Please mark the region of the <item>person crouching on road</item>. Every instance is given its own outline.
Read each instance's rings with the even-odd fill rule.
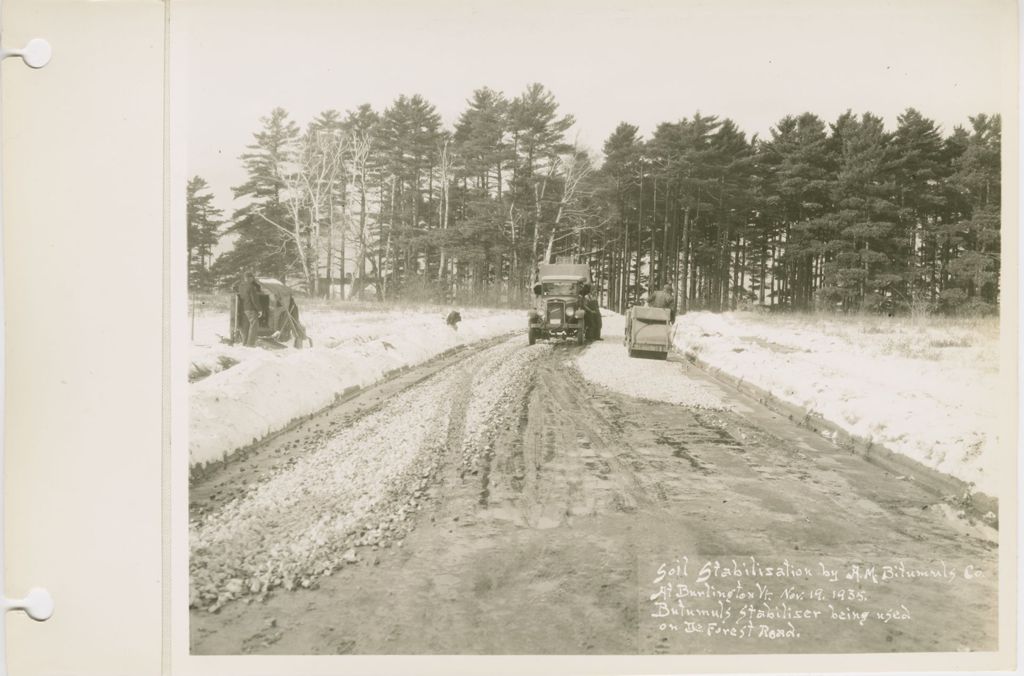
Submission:
[[[457,331],[458,327],[458,323],[462,320],[461,315],[457,310],[453,309],[449,313],[446,318],[446,324],[454,330]]]
[[[259,304],[259,296],[260,288],[252,272],[245,272],[244,281],[239,284],[238,292],[243,312],[248,324],[244,344],[246,346],[255,346],[257,334],[258,319],[262,315]]]

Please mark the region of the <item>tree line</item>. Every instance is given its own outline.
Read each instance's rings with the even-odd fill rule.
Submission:
[[[347,112],[325,111],[302,128],[280,107],[262,120],[241,160],[248,179],[232,191],[239,206],[228,219],[213,206],[209,185],[199,176],[188,182],[188,234],[190,283],[196,290],[231,285],[245,269],[296,283],[311,294],[332,295],[347,287],[346,297],[476,304],[523,304],[538,263],[565,257],[590,264],[602,303],[618,311],[642,299],[652,287],[672,284],[681,309],[727,310],[754,304],[794,310],[989,313],[998,309],[1000,242],[1000,117],[981,113],[947,135],[917,110],[907,109],[890,131],[876,114],[846,112],[831,124],[810,113],[785,116],[762,138],[745,134],[731,119],[699,114],[659,125],[646,140],[635,126],[622,122],[605,141],[599,157],[569,140],[574,117],[561,112],[552,92],[535,83],[513,99],[485,87],[474,92],[452,129],[445,128],[434,106],[420,96],[401,96],[380,113],[367,104]],[[212,252],[226,235],[232,247],[215,258]]]

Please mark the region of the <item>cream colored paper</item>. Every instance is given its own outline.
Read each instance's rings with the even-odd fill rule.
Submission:
[[[1000,515],[1000,654],[829,655],[685,657],[191,657],[187,653],[185,490],[186,454],[178,443],[185,427],[181,417],[167,418],[170,404],[182,391],[171,385],[177,364],[169,362],[176,323],[183,315],[183,266],[174,266],[182,237],[182,128],[175,125],[175,111],[189,91],[168,89],[167,77],[176,63],[166,58],[165,5],[158,1],[4,0],[4,43],[15,46],[36,35],[50,40],[55,56],[45,70],[32,73],[14,61],[3,65],[5,240],[7,331],[6,534],[9,595],[39,584],[51,590],[58,606],[51,621],[39,625],[18,614],[7,618],[11,674],[212,674],[476,672],[637,673],[827,670],[974,670],[1011,667],[1016,650],[1016,391],[1018,266],[1016,6],[1009,2],[975,2],[973,8],[1001,15],[1004,157],[1002,333],[1006,460]],[[460,4],[439,2],[436,11],[459,11]],[[900,4],[907,11],[935,4],[914,1]]]
[[[3,4],[4,43],[20,45],[32,37],[45,37],[54,49],[53,61],[43,70],[31,71],[13,60],[3,63],[5,210],[4,252],[7,275],[7,465],[5,469],[7,590],[23,590],[36,585],[47,587],[56,599],[56,614],[43,625],[14,614],[7,619],[10,673],[143,674],[159,672],[161,641],[161,548],[163,201],[163,5],[158,2],[13,2]]]

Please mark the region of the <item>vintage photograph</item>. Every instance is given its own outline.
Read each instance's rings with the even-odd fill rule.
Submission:
[[[185,178],[171,188],[186,204],[173,228],[187,231],[187,250],[172,250],[174,264],[187,264],[187,324],[171,327],[185,343],[188,431],[172,461],[187,467],[188,651],[194,655],[724,655],[992,653],[1000,650],[1001,523],[1015,507],[1016,394],[1000,393],[1017,369],[1004,348],[1007,335],[1005,217],[1003,120],[1016,125],[1016,92],[1005,88],[1016,7],[1009,2],[772,2],[673,0],[645,2],[246,2],[176,0],[170,4],[171,103]]]

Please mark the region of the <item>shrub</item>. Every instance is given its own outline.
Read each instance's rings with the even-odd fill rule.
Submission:
[[[940,292],[937,303],[937,309],[941,314],[955,315],[960,307],[967,299],[967,294],[963,289],[955,288],[949,288]]]

